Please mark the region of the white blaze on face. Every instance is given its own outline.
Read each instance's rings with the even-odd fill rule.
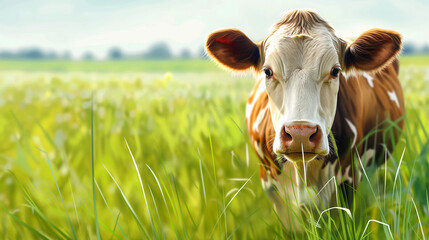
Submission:
[[[329,31],[323,27],[319,29],[315,29],[311,35],[299,35],[291,36],[287,34],[287,28],[281,28],[274,33],[266,42],[266,54],[264,66],[271,68],[274,74],[273,78],[267,79],[263,72],[261,77],[265,78],[267,92],[269,96],[272,118],[276,133],[273,149],[276,152],[283,152],[280,136],[281,131],[284,126],[292,123],[301,122],[320,126],[322,133],[322,138],[320,144],[318,153],[324,155],[329,154],[329,145],[328,140],[329,130],[333,123],[335,115],[339,85],[339,78],[331,78],[330,73],[334,65],[339,64],[338,53],[338,45]]]

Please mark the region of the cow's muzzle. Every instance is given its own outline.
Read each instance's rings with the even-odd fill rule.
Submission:
[[[315,158],[319,155],[327,155],[326,151],[322,151],[320,147],[322,139],[322,131],[319,125],[302,122],[298,122],[300,123],[285,124],[281,130],[280,136],[280,140],[282,151],[280,154],[283,154],[288,160],[295,161],[309,161]]]

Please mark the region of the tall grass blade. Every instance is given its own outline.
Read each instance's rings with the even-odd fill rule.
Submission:
[[[226,239],[228,240],[231,239],[235,232],[245,223],[257,212],[260,210],[258,209],[254,211],[249,215],[241,222],[237,225],[237,226],[230,234]]]
[[[19,180],[15,174],[11,171],[9,171],[19,185],[20,187],[23,191],[24,192],[26,201],[28,202],[31,207],[32,211],[35,212],[43,219],[44,223],[48,224],[51,227],[63,237],[63,238],[67,239],[71,238],[69,236],[50,221],[41,211],[32,198],[30,194],[27,190]]]
[[[198,151],[199,157],[199,161],[200,173],[202,184],[203,193],[205,205],[207,205],[206,189],[205,188],[204,177],[202,167],[202,162],[199,150]]]
[[[162,239],[166,239],[164,231],[163,226],[159,213],[155,199],[152,191],[150,186],[148,184],[148,188],[150,192],[152,199],[152,200],[154,204],[155,210],[157,214],[158,220],[162,235]]]
[[[96,186],[102,198],[110,213],[112,217],[116,217],[115,216],[113,213],[113,212],[109,206],[106,200],[102,191],[101,190],[101,189],[98,184],[96,180],[95,182]],[[125,239],[128,239],[121,226],[119,222],[118,221],[118,226],[121,232]],[[119,211],[118,215],[120,213]]]
[[[134,157],[126,139],[125,138],[125,142],[126,144],[133,161],[135,168],[137,172],[141,187],[143,195],[147,209],[149,217],[152,227],[153,233],[156,239],[158,238],[151,214],[149,207],[149,205],[146,196],[141,177],[139,170]]]
[[[212,163],[213,167],[214,179],[216,186],[217,184],[217,177],[215,164],[214,155],[212,140],[210,129],[211,128],[208,128],[209,136],[210,147],[211,153]]]
[[[301,144],[302,154],[303,169],[304,175],[304,181],[306,188],[307,186],[307,176],[306,165],[304,153],[303,146],[303,144]]]
[[[241,191],[251,179],[252,178],[254,174],[253,174],[237,191],[233,196],[226,206],[224,208],[221,214],[219,215],[217,220],[210,235],[210,239],[213,235],[214,231],[223,215],[224,215],[227,209],[232,202],[235,198]]]
[[[248,145],[246,142],[246,165],[248,169],[250,165],[249,151],[248,146]]]
[[[112,235],[110,239],[113,239],[114,236],[116,236],[115,231],[118,224],[119,216],[120,216],[120,212],[119,212],[116,218],[114,227],[112,231]]]
[[[76,217],[78,224],[79,228],[80,226],[80,222],[78,213],[77,209],[74,195],[72,186],[70,180],[69,183],[71,191],[72,198],[75,211]]]
[[[64,208],[67,216],[68,221],[72,231],[74,239],[76,240],[77,238],[77,236],[74,228],[72,223],[68,212],[62,195],[57,181],[54,173],[53,170],[50,159],[47,153],[43,150],[38,148],[38,150],[42,152],[45,156],[48,162],[50,169],[52,175],[58,191]]]
[[[94,124],[93,111],[94,113],[93,104],[93,100],[94,94],[95,93],[91,92],[91,107],[90,111],[91,119],[91,162],[92,178],[93,202],[94,212],[96,231],[97,239],[101,239],[100,234],[98,218],[97,213],[96,199],[95,190],[95,158],[94,139]]]
[[[1,201],[0,200],[0,204],[4,211],[5,212],[10,216],[16,221],[23,226],[28,229],[33,233],[42,239],[50,240],[48,239],[51,239],[45,236],[45,235],[33,228],[31,226],[24,222],[13,214],[8,211]]]
[[[387,151],[385,151],[385,160],[384,169],[385,167],[384,171],[385,169],[384,174],[384,196],[386,196],[387,184]],[[384,201],[384,209],[386,209],[386,201]]]
[[[420,125],[418,129],[423,131],[424,134],[427,140],[429,137],[429,136],[426,130],[427,128],[427,126],[425,126],[420,118],[421,117],[419,117],[414,118],[418,121],[419,125]],[[414,109],[413,107],[413,112],[414,112],[417,117],[418,115],[418,114],[415,107]]]
[[[335,187],[334,189],[336,194],[337,202],[338,207],[339,205],[339,201],[338,188],[336,180],[336,176],[334,176],[330,178],[318,192],[317,195],[318,197],[320,194],[328,184],[332,181],[334,182]]]
[[[175,179],[173,175],[172,181],[175,192],[176,193],[176,197],[179,209],[182,222],[183,230],[186,238],[189,238],[187,230],[185,221],[184,220],[182,208],[180,198],[178,193],[177,184]]]
[[[149,238],[149,236],[146,230],[142,224],[134,209],[133,208],[127,198],[119,185],[116,180],[110,172],[103,163],[103,166],[110,176],[118,188],[121,193],[122,196],[127,205],[131,211],[136,220],[139,227],[145,235],[146,238]]]
[[[37,123],[39,127],[42,131],[48,141],[51,145],[52,147],[57,148],[57,147],[54,141],[44,127],[41,125],[39,121],[37,121]]]
[[[246,135],[239,125],[237,123],[231,116],[230,119],[236,126],[239,130],[243,136],[247,136]]]
[[[160,183],[158,178],[155,174],[153,170],[152,170],[148,164],[146,164],[147,167],[150,171],[154,177],[157,183],[158,187],[160,191],[166,207],[169,213],[169,210],[167,202],[165,197]]]
[[[383,225],[387,227],[391,237],[391,239],[394,239],[391,231],[390,225],[380,221],[373,219],[369,219],[371,220],[368,220],[365,228],[362,234],[361,240],[362,240],[365,236],[366,238],[365,233],[368,227],[370,222],[375,222],[379,224]]]
[[[327,209],[326,209],[322,211],[318,219],[318,220],[315,224],[316,227],[321,228],[320,224],[319,226],[319,221],[321,220],[322,216],[325,212],[330,211],[335,209],[345,211],[350,218],[350,219],[354,220],[353,219],[350,209],[342,207],[332,207]]]
[[[358,152],[357,148],[355,148],[356,152],[359,162],[359,163],[361,167],[365,177],[368,183],[372,193],[374,197],[378,207],[380,209],[380,213],[383,220],[384,221],[386,221],[385,215],[384,215],[379,202],[374,190],[371,185],[371,182],[364,167],[360,156]]]
[[[399,172],[402,161],[404,156],[405,151],[405,147],[402,154],[402,155],[399,162],[397,170],[395,176],[394,180],[393,189],[395,189],[396,182]]]
[[[422,224],[419,213],[417,207],[413,198],[411,198],[413,204],[417,215],[418,220],[422,234],[423,239],[425,240],[425,237],[423,229]]]

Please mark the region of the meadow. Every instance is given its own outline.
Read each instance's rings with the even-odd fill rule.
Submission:
[[[306,227],[305,237],[291,234],[285,232],[260,184],[258,160],[248,139],[244,118],[246,101],[254,83],[253,76],[234,76],[217,68],[215,64],[206,60],[172,61],[75,61],[0,61],[0,227],[0,239],[282,239],[429,239],[429,56],[403,56],[401,60],[400,80],[403,86],[407,110],[404,132],[394,152],[390,154],[387,164],[378,169],[368,168],[356,195],[356,200],[349,215],[343,211],[328,212],[318,221],[318,215],[302,222]]]

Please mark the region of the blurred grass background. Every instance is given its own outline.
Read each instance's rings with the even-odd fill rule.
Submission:
[[[254,82],[253,76],[232,76],[207,60],[184,60],[147,61],[0,61],[0,168],[0,239],[46,238],[51,239],[96,239],[176,238],[205,239],[274,239],[287,237],[260,185],[258,160],[249,142],[244,120],[245,104]],[[401,58],[400,80],[404,88],[407,111],[405,132],[385,168],[369,171],[372,182],[363,181],[358,193],[358,208],[352,210],[354,221],[341,220],[341,224],[353,226],[351,236],[329,221],[307,238],[322,239],[360,238],[369,219],[383,220],[389,225],[395,239],[427,239],[429,232],[428,190],[429,186],[429,126],[429,56],[406,56]],[[389,238],[385,227],[371,223],[368,239]],[[391,191],[403,150],[405,149],[395,190]],[[387,169],[387,192],[380,184],[384,178]],[[94,210],[93,183],[95,187],[96,216]],[[375,189],[376,195],[371,195],[367,189]],[[136,160],[141,182],[132,157]],[[95,175],[93,182],[92,169]]]

